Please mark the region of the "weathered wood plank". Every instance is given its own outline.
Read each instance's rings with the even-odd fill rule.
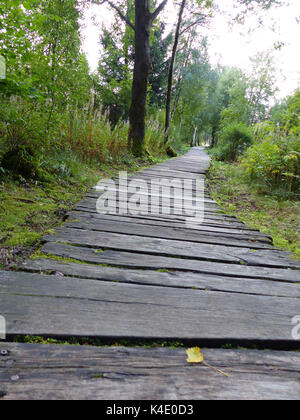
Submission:
[[[195,218],[183,216],[181,211],[175,212],[175,215],[172,211],[170,215],[162,214],[159,209],[151,214],[150,211],[146,214],[133,214],[126,213],[126,217],[142,218],[143,219],[161,221],[172,223],[179,223],[183,224],[188,220],[189,225],[187,226],[191,229],[196,229],[203,224],[196,223]],[[94,215],[99,214],[103,215],[103,213],[98,213],[95,206],[82,206],[81,204],[77,204],[73,209],[73,211],[77,211],[82,213]],[[114,207],[107,207],[105,214],[113,216],[116,215],[123,215],[121,211],[120,213],[118,204]],[[204,220],[210,218],[216,219],[219,215],[224,216],[223,212],[209,212],[205,211]],[[261,237],[269,237],[266,235],[261,233]]]
[[[178,171],[174,169],[168,168],[161,168],[161,169],[154,166],[137,173],[137,176],[149,176],[155,178],[164,178],[181,179],[196,180],[200,179],[204,179],[205,175],[205,172],[195,174],[195,173],[187,171]]]
[[[216,232],[234,234],[239,234],[244,235],[248,233],[253,236],[263,238],[269,238],[271,237],[260,232],[246,227],[240,228],[224,227],[221,225],[212,226],[200,223],[198,223],[196,218],[185,215],[182,209],[171,209],[170,214],[160,214],[159,207],[155,207],[150,213],[150,209],[146,214],[143,210],[140,214],[131,214],[129,210],[126,214],[129,218],[131,216],[136,218],[141,216],[145,218],[151,219],[155,218],[159,220],[171,220],[175,218],[180,221],[184,222],[188,221],[191,226],[190,229],[194,224],[195,229],[210,232]],[[83,200],[75,206],[75,210],[83,211],[87,211],[96,214],[102,215],[104,213],[99,213],[96,209],[96,201]],[[122,213],[119,213],[119,204],[118,201],[115,207],[109,206],[106,207],[105,210],[107,214],[111,214],[122,215]]]
[[[207,171],[208,170],[203,168],[195,169],[193,165],[186,165],[180,164],[180,162],[178,162],[178,163],[176,166],[172,166],[167,164],[159,164],[153,167],[158,168],[161,170],[166,169],[164,168],[174,170],[178,172],[183,172],[183,173],[187,172],[195,174],[199,174],[201,175],[206,173]]]
[[[162,193],[161,195],[150,192],[145,193],[138,191],[139,196],[147,198],[149,203],[152,202],[161,204],[165,200],[170,199],[171,206],[173,204],[174,200],[178,201],[182,206],[184,201],[185,206],[195,206],[196,199],[202,202],[210,204],[216,204],[216,202],[210,198],[202,195],[196,195],[194,196],[185,194],[184,196],[175,194],[176,195]],[[121,197],[125,196],[129,200],[133,197],[136,192],[130,192],[126,190],[118,188],[115,189],[106,187],[105,191],[115,192]],[[86,197],[94,199],[98,199],[104,192],[100,188],[98,191],[96,186],[95,192],[86,194]]]
[[[216,219],[204,217],[202,224],[204,226],[214,226],[228,228],[234,229],[238,229],[242,230],[246,228],[247,232],[252,231],[259,231],[256,229],[251,229],[247,227],[244,223],[234,220],[230,220]],[[126,214],[122,216],[126,217]],[[170,223],[168,226],[171,227]]]
[[[0,274],[0,313],[7,319],[7,335],[78,336],[113,338],[160,339],[167,340],[190,339],[208,343],[214,340],[221,342],[228,340],[239,343],[249,340],[253,343],[268,342],[275,346],[285,343],[291,348],[296,348],[298,343],[291,336],[291,321],[299,309],[298,299],[248,295],[207,291],[147,286],[78,279],[74,278],[22,273],[22,282],[15,273]]]
[[[149,215],[154,214],[154,215],[162,213],[162,207],[170,214],[177,214],[182,215],[187,214],[192,214],[197,210],[202,208],[196,207],[191,205],[187,205],[183,206],[184,205],[171,204],[166,207],[163,207],[162,204],[154,205],[151,204],[151,200],[147,200],[147,206]],[[79,206],[86,207],[88,208],[96,209],[97,199],[89,198],[85,198],[76,204]],[[219,209],[216,204],[208,202],[204,202],[204,211],[210,211],[218,213]],[[116,207],[120,207],[120,203],[127,203],[127,201],[121,201],[116,198]]]
[[[160,187],[160,192],[161,196],[166,196],[166,191],[161,188],[165,183],[161,180],[157,180],[154,178],[145,177],[141,178],[135,177],[133,178],[128,178],[128,182],[139,180],[137,181],[143,180],[148,189],[148,194],[153,193]],[[186,185],[184,190],[186,198],[193,197],[191,198],[198,197],[202,197],[209,200],[212,200],[209,191],[205,185],[204,190],[200,191],[195,186],[191,185]],[[114,181],[114,185],[116,189],[121,191],[124,189],[124,185],[119,183],[120,179],[118,178],[114,178],[114,177],[110,180]],[[96,185],[91,192],[99,191],[99,185]],[[172,180],[170,177],[169,184],[172,187]],[[154,191],[150,188],[154,186]],[[141,191],[142,194],[145,194],[146,192]],[[171,192],[174,194],[174,191]]]
[[[204,215],[204,221],[207,220],[214,220],[222,222],[224,221],[224,223],[237,221],[238,219],[235,218],[231,216],[229,216],[221,212],[206,212]],[[159,213],[155,214],[149,214],[148,219],[153,220],[166,220],[171,223],[177,223],[184,222],[186,218],[187,217],[182,217],[173,215],[168,217]],[[81,211],[84,212],[88,211],[88,209],[85,209]],[[131,217],[131,215],[127,214],[126,213],[126,217]],[[76,208],[72,210],[77,212]],[[144,214],[143,218],[147,218]],[[139,216],[133,216],[136,217],[141,217]]]
[[[178,230],[184,229],[188,232],[192,234],[197,230],[197,225],[190,227],[183,218],[175,219],[176,218],[163,219],[159,217],[149,216],[135,216],[127,214],[114,214],[116,213],[107,214],[91,213],[84,211],[77,210],[73,210],[67,213],[67,217],[77,220],[79,219],[86,220],[97,223],[97,220],[108,220],[112,222],[116,221],[130,223],[155,226],[163,226],[167,228],[175,228]],[[212,218],[206,216],[205,214],[204,219],[204,223],[210,224],[210,221],[217,222],[221,224],[224,222],[225,226],[228,223],[234,222],[234,219]]]
[[[84,279],[91,279],[124,283],[128,283],[166,287],[189,288],[204,290],[249,294],[282,297],[300,298],[300,286],[289,283],[248,278],[236,278],[197,273],[172,271],[173,272],[163,272],[147,270],[135,270],[101,266],[93,264],[81,264],[69,262],[63,262],[42,258],[37,260],[27,261],[20,267],[26,271],[57,275],[73,276]]]
[[[91,219],[90,218],[73,214],[64,226],[71,228],[84,229],[94,231],[110,232],[165,239],[222,245],[241,247],[246,247],[252,249],[274,249],[272,245],[251,240],[253,238],[245,235],[236,237],[227,235],[222,236],[214,233],[205,233],[185,228],[180,228],[165,226],[158,226],[145,223],[140,223],[140,219],[136,219],[136,224],[128,218],[115,216],[114,218],[107,216]]]
[[[114,215],[120,219],[112,218],[111,219],[111,215],[107,216],[96,213],[96,214],[77,211],[75,210],[68,212],[67,216],[72,216],[76,219],[76,214],[85,218],[95,218],[110,217],[110,220],[116,220],[124,221],[134,223],[150,224],[158,226],[174,227],[183,228],[188,228],[191,232],[193,231],[189,228],[187,226],[185,222],[177,219],[161,220],[151,215],[150,214],[151,218],[131,216],[126,214],[127,215]],[[231,224],[236,225],[234,224],[239,223],[238,219],[231,217],[223,217],[226,215],[219,215],[212,216],[208,214],[204,214],[204,223],[216,222],[222,225],[224,222],[224,225]],[[242,227],[245,227],[244,223]]]
[[[299,283],[299,270],[261,267],[213,262],[195,260],[187,259],[173,258],[128,252],[107,251],[99,252],[89,248],[85,248],[67,245],[54,242],[47,242],[42,248],[42,252],[87,262],[99,264],[105,264],[132,268],[151,269],[163,269],[187,271],[191,271],[216,275],[221,275],[235,277],[244,277],[275,280],[288,282]]]
[[[10,353],[6,356],[0,356],[0,390],[3,400],[47,400],[51,399],[88,400],[175,400],[227,399],[242,400],[298,400],[300,393],[300,354],[296,352],[203,349],[204,358],[209,364],[228,373],[228,377],[219,374],[204,365],[189,365],[186,361],[185,349],[154,348],[156,349],[113,347],[64,346],[2,343],[0,347]],[[15,375],[20,379],[14,382],[10,379]]]
[[[55,234],[43,236],[45,241],[67,243],[75,245],[86,246],[96,248],[117,250],[175,257],[181,257],[211,261],[228,262],[232,263],[283,268],[298,268],[300,271],[300,263],[292,260],[288,258],[288,254],[277,250],[252,250],[248,248],[244,248],[188,242],[156,238],[145,237],[133,235],[105,232],[99,232],[87,230],[67,228],[57,228]]]

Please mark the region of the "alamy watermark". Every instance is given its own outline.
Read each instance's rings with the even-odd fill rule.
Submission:
[[[4,317],[0,315],[0,340],[5,340],[6,338],[6,321],[5,317]]]
[[[187,225],[192,228],[199,224],[203,223],[204,217],[204,179],[184,179],[152,178],[148,181],[138,178],[129,180],[126,172],[120,172],[118,180],[106,179],[100,181],[95,188],[99,191],[103,191],[96,204],[97,212],[101,214],[110,214],[140,216],[144,216],[148,215],[155,216],[164,215],[162,216],[175,215],[178,217],[182,217]]]
[[[292,338],[295,340],[300,340],[300,315],[296,315],[292,320],[292,325],[294,325],[294,328],[292,330]]]

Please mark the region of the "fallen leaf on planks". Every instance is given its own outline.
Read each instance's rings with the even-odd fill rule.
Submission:
[[[204,360],[204,358],[199,347],[194,347],[186,350],[187,355],[188,357],[187,362],[190,363],[202,363]]]
[[[194,347],[186,350],[186,353],[188,357],[187,360],[188,363],[201,364],[201,363],[206,366],[223,375],[227,377],[229,376],[228,374],[210,365],[206,362],[204,361],[204,357],[199,347]]]

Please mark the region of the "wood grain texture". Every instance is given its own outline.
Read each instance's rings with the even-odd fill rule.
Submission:
[[[46,345],[27,345],[6,343],[0,345],[0,349],[6,348],[10,353],[5,357],[0,357],[0,390],[3,400],[37,400],[41,399],[98,400],[205,400],[209,399],[260,400],[298,400],[300,393],[300,354],[295,352],[259,351],[203,349],[204,359],[211,365],[228,373],[228,378],[203,365],[187,365],[185,350],[161,348],[153,349],[114,347],[105,348]],[[20,379],[14,382],[10,378],[17,375]]]
[[[218,275],[237,277],[245,277],[299,283],[299,278],[300,274],[299,270],[289,269],[283,269],[221,263],[215,262],[194,260],[192,259],[172,258],[147,254],[139,254],[131,252],[126,252],[109,250],[100,252],[96,249],[68,245],[55,242],[47,242],[41,249],[45,253],[92,263],[143,269],[162,269],[190,271]]]
[[[288,258],[288,254],[275,250],[254,250],[247,248],[197,243],[185,241],[182,247],[182,241],[156,238],[144,237],[133,235],[105,232],[97,232],[89,230],[66,228],[57,228],[55,234],[44,236],[45,241],[53,241],[94,248],[118,250],[155,255],[160,255],[174,257],[180,257],[210,261],[227,262],[248,265],[266,266],[278,268],[296,268],[300,269],[300,263]],[[300,279],[300,270],[299,272],[299,281]]]
[[[274,249],[272,242],[267,236],[263,237],[252,236],[248,231],[243,234],[228,233],[222,234],[215,232],[210,232],[198,230],[198,226],[192,229],[187,227],[187,225],[177,220],[161,220],[154,218],[150,219],[146,218],[112,214],[110,215],[104,215],[88,213],[77,211],[68,212],[68,217],[65,226],[70,226],[74,223],[83,226],[88,230],[111,231],[117,231],[118,227],[120,229],[119,233],[130,233],[142,236],[157,237],[168,239],[176,239],[186,241],[221,244],[246,247],[257,249]],[[159,234],[161,231],[161,237]]]
[[[116,282],[166,287],[185,288],[194,288],[194,289],[236,293],[283,297],[300,298],[300,289],[299,285],[277,281],[248,278],[236,278],[189,272],[182,272],[178,271],[164,272],[149,270],[138,270],[101,266],[93,264],[81,264],[69,262],[63,262],[42,258],[32,261],[28,261],[23,264],[22,270],[27,271],[47,274],[71,276],[84,279],[91,279]]]
[[[221,343],[234,342],[268,343],[272,346],[277,343],[285,343],[293,348],[297,343],[291,335],[291,321],[299,309],[299,300],[294,298],[223,293],[212,291],[182,289],[109,282],[27,273],[0,273],[0,313],[6,318],[8,335],[80,336],[114,338],[180,340],[196,340],[207,343],[214,341]]]
[[[166,221],[160,220],[154,215],[150,215],[148,218],[144,216],[143,218],[125,214],[116,215],[114,216],[123,219],[127,219],[128,223],[131,219],[132,220],[137,223],[143,223],[146,221],[150,222],[154,225],[163,225],[172,227],[173,226],[179,226],[186,227],[185,221],[182,217],[178,219],[175,217],[171,219],[170,218]],[[204,223],[211,221],[216,222],[222,224],[230,224],[234,223],[238,221],[236,218],[222,214],[208,215],[210,214],[204,214]],[[82,217],[91,218],[108,217],[97,213],[95,214],[91,213],[81,212],[77,210],[74,210],[67,213],[68,216],[75,215],[81,215]],[[114,218],[111,220],[115,220]],[[108,216],[111,217],[111,215]]]

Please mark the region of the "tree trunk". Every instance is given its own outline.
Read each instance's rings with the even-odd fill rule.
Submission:
[[[135,2],[135,60],[132,90],[132,100],[129,115],[130,126],[128,140],[128,145],[134,155],[138,157],[143,155],[144,151],[145,127],[146,107],[147,87],[150,64],[150,37],[151,17],[149,0],[140,0]]]
[[[194,127],[193,137],[192,138],[191,147],[197,146],[196,145],[196,139],[197,131],[197,127]]]
[[[165,125],[164,140],[165,144],[168,142],[169,138],[170,113],[171,96],[172,90],[173,73],[176,55],[179,40],[181,23],[184,9],[185,8],[186,0],[182,0],[182,1],[178,17],[177,25],[176,29],[175,38],[173,46],[172,55],[169,69],[168,78],[167,98],[166,101],[166,112]]]
[[[216,127],[214,126],[212,127],[211,138],[211,142],[210,147],[215,147],[216,143],[215,145],[216,135]]]
[[[186,57],[184,61],[183,67],[181,68],[180,73],[179,79],[177,85],[175,89],[177,91],[176,94],[171,113],[170,120],[171,122],[174,117],[179,101],[181,94],[183,79],[183,72],[186,67],[187,67],[189,60],[193,40],[192,39],[191,35],[190,33],[187,41],[186,44]]]
[[[129,115],[129,120],[130,124],[128,138],[128,148],[135,156],[139,157],[144,154],[145,130],[146,104],[148,78],[150,66],[150,29],[154,20],[156,19],[167,3],[168,0],[163,0],[152,14],[150,10],[150,0],[135,0],[135,25],[122,12],[111,0],[93,0],[91,1],[101,4],[106,2],[116,11],[123,21],[135,31],[135,59],[132,89],[132,100]]]

